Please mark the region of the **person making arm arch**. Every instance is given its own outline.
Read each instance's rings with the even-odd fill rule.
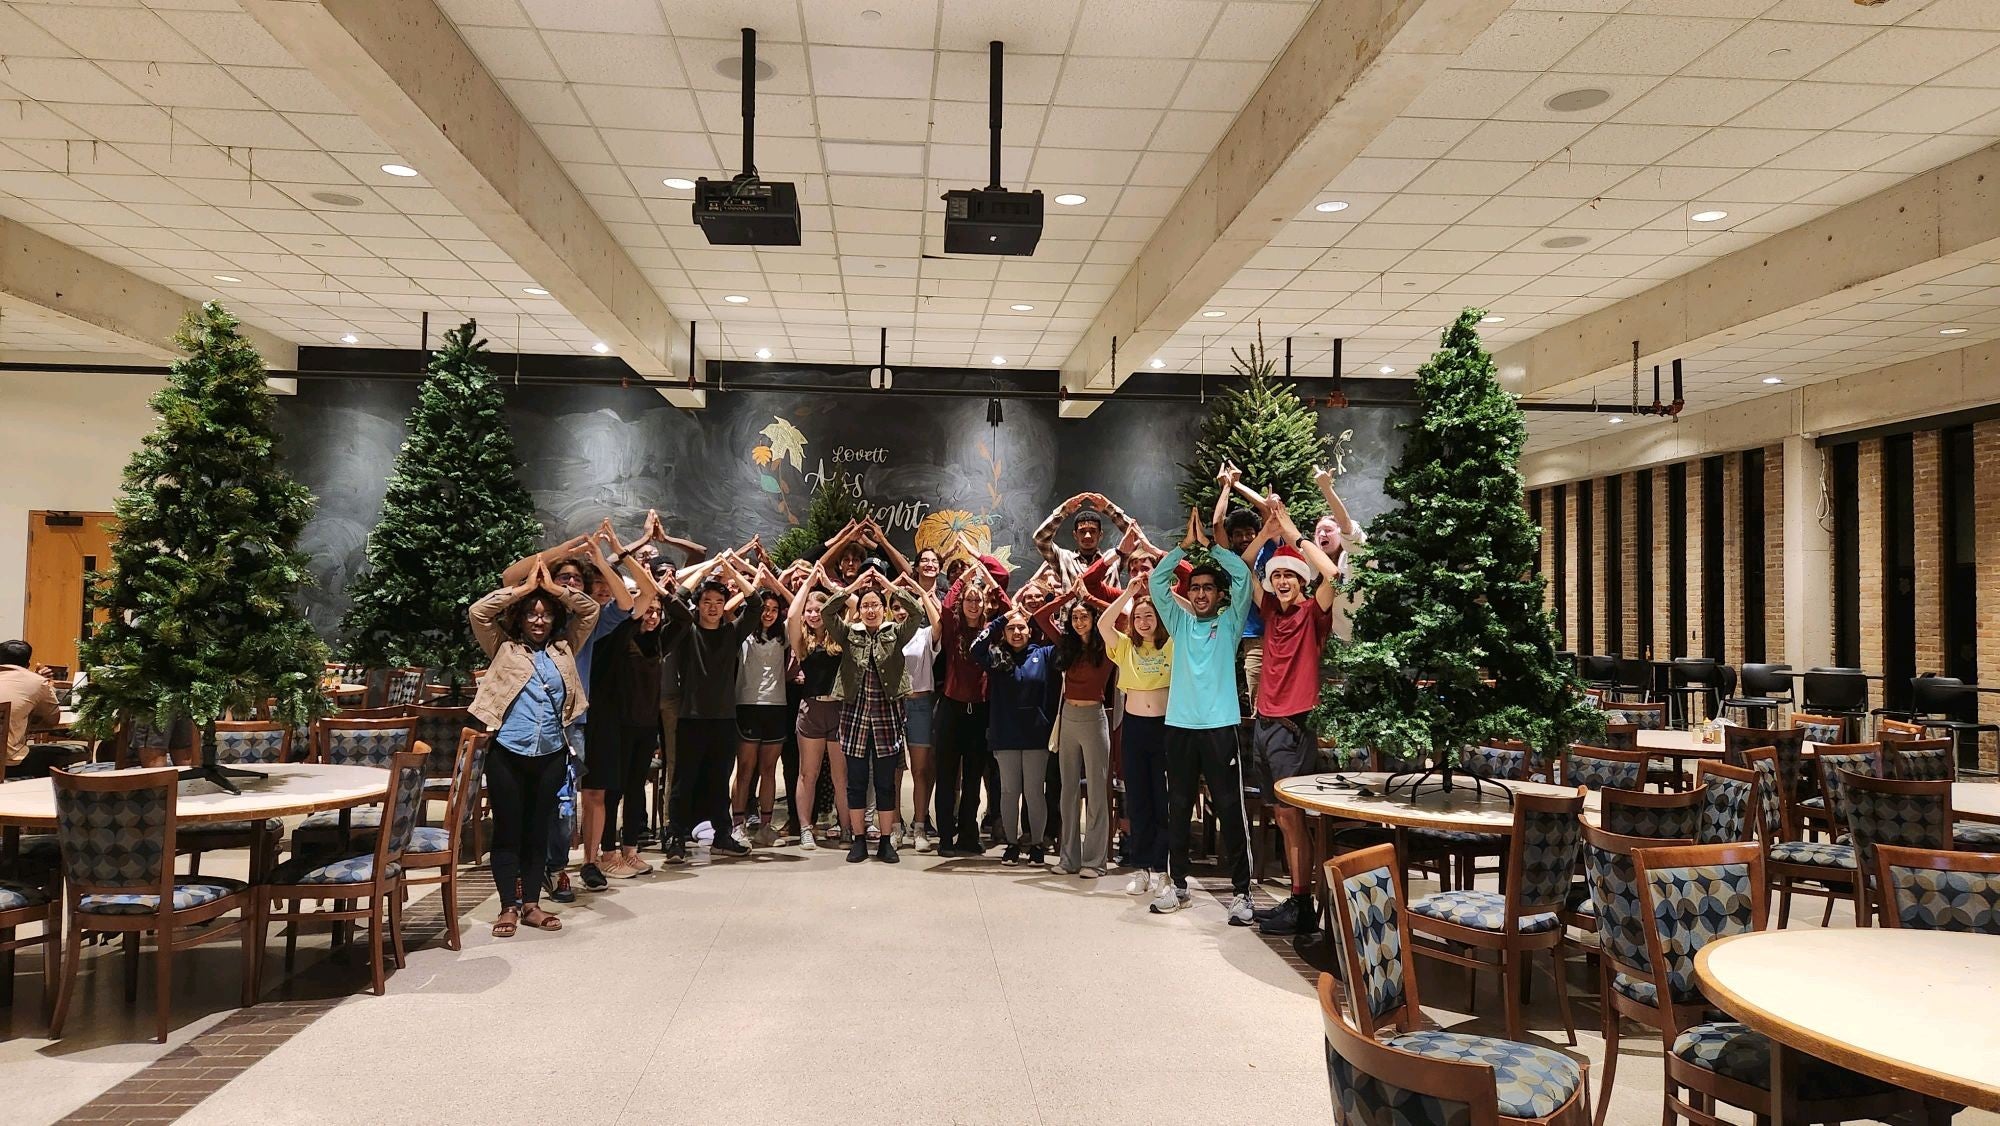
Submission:
[[[1109,518],[1121,538],[1135,526],[1131,518],[1115,504],[1099,493],[1079,493],[1058,506],[1033,533],[1033,543],[1064,586],[1073,581],[1103,554],[1118,555],[1115,548],[1106,553],[1102,548],[1104,520]],[[1073,517],[1072,535],[1076,544],[1075,549],[1061,547],[1055,543],[1055,537],[1063,522]],[[1115,583],[1120,577],[1118,564],[1114,561],[1110,578]]]

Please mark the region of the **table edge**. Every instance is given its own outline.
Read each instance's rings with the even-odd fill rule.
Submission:
[[[1785,932],[1768,930],[1729,936],[1706,945],[1696,955],[1695,972],[1705,998],[1746,1026],[1789,1047],[1826,1061],[1924,1094],[1988,1111],[2000,1111],[2000,1079],[1993,1085],[1982,1085],[1957,1076],[1946,1075],[1907,1061],[1888,1059],[1843,1041],[1826,1037],[1809,1028],[1785,1020],[1753,1004],[1715,980],[1708,970],[1710,952],[1738,939]]]
[[[1328,809],[1311,803],[1302,796],[1296,799],[1277,784],[1271,790],[1281,801],[1298,808],[1323,815],[1380,824],[1393,828],[1412,828],[1475,832],[1489,831],[1484,827],[1468,827],[1464,821],[1443,815],[1435,817],[1420,816],[1410,812],[1398,811],[1392,816],[1364,816],[1349,810]],[[1511,832],[1511,824],[1492,826],[1490,831],[1502,835]]]
[[[286,817],[383,801],[387,798],[390,787],[385,771],[385,782],[380,792],[349,798],[325,798],[293,801],[284,807],[252,812],[239,810],[205,814],[198,810],[192,813],[176,803],[176,824],[200,824],[261,818]],[[0,828],[37,829],[56,829],[56,817],[38,818],[0,813]]]

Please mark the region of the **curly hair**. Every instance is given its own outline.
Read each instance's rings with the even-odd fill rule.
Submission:
[[[552,621],[549,637],[551,641],[561,637],[566,630],[569,614],[568,607],[562,600],[544,590],[536,590],[508,607],[501,617],[502,629],[510,639],[524,643],[524,623],[529,608],[539,602],[548,608]]]

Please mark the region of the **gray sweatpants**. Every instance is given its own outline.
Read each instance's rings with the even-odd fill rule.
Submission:
[[[1028,749],[997,749],[994,753],[998,766],[1002,790],[1001,812],[1004,835],[1009,846],[1039,848],[1046,831],[1047,812],[1044,785],[1048,752],[1045,746]],[[1025,842],[1021,832],[1020,808],[1025,796],[1029,823]]]
[[[1110,837],[1109,729],[1105,708],[1100,704],[1081,705],[1064,702],[1058,729],[1057,746],[1061,779],[1061,859],[1064,870],[1074,872],[1084,868],[1105,869]],[[1088,820],[1081,813],[1086,783],[1089,796]]]

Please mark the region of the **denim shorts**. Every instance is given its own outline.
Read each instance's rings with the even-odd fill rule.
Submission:
[[[909,695],[904,700],[906,723],[905,744],[928,747],[933,745],[933,727],[935,696],[934,692]]]

